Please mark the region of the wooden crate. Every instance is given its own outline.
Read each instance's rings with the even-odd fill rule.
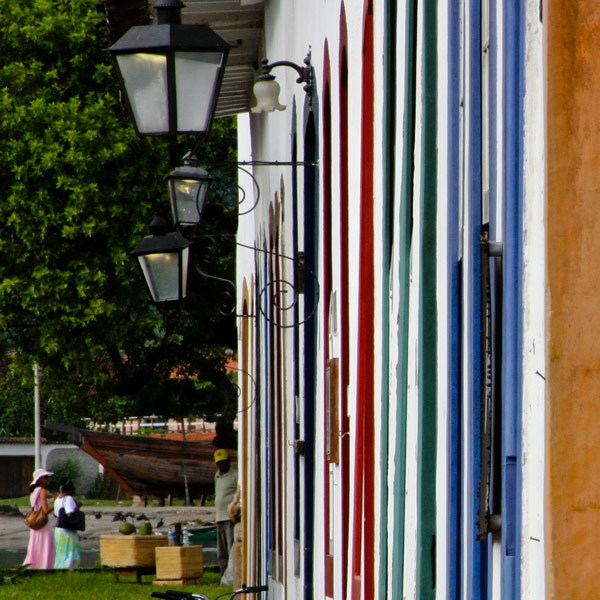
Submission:
[[[203,546],[193,545],[195,546],[175,546],[157,547],[155,551],[156,561],[156,575],[158,580],[181,580],[201,577],[203,573]]]
[[[197,585],[201,582],[201,578],[187,578],[185,579],[174,579],[162,580],[154,579],[152,582],[153,585],[162,586],[178,586]]]
[[[167,546],[168,542],[167,536],[150,535],[140,535],[134,534],[128,535],[118,534],[116,535],[102,535],[100,538],[100,557],[102,566],[115,567],[146,567],[155,566],[155,548],[162,546]]]

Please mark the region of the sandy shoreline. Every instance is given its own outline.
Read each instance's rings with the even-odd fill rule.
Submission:
[[[117,534],[122,521],[113,521],[116,513],[134,513],[129,519],[137,526],[143,521],[137,517],[145,516],[152,524],[156,532],[167,535],[169,524],[178,522],[182,523],[193,522],[200,524],[214,524],[215,507],[123,507],[104,507],[91,505],[82,507],[86,515],[86,531],[81,533],[81,549],[99,548],[100,536],[104,534]],[[20,507],[19,511],[23,516],[7,516],[0,513],[0,550],[15,550],[26,549],[29,537],[29,530],[23,522],[26,507]],[[51,522],[55,522],[55,518],[51,517]]]

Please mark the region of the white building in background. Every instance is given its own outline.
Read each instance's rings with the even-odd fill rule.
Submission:
[[[25,496],[29,487],[35,467],[35,447],[33,438],[7,438],[0,438],[0,477],[2,481],[1,498],[11,498]],[[93,490],[98,475],[103,472],[101,465],[93,458],[75,445],[66,443],[46,443],[44,440],[41,444],[41,466],[52,471],[53,465],[60,465],[64,467],[68,460],[79,466],[80,474],[76,481],[77,492],[84,495]]]

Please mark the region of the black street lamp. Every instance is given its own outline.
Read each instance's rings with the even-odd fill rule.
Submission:
[[[207,171],[193,164],[197,160],[195,156],[189,154],[185,157],[183,167],[177,168],[167,176],[171,206],[174,221],[177,227],[182,226],[197,226],[201,220],[209,186],[212,178]]]
[[[145,277],[147,285],[155,303],[178,302],[187,295],[187,277],[189,257],[189,249],[191,242],[178,232],[167,232],[167,221],[156,216],[150,226],[151,235],[145,237],[135,250],[131,254],[137,257]]]
[[[118,73],[119,80],[131,110],[137,133],[141,136],[173,136],[209,131],[212,122],[229,51],[230,45],[206,25],[181,23],[181,9],[185,6],[181,0],[159,0],[156,5],[158,25],[152,26],[134,26],[110,48]]]

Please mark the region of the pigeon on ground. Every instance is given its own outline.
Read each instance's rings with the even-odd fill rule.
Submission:
[[[114,516],[112,520],[115,521],[125,521],[125,516],[122,512],[118,511]]]
[[[148,519],[148,518],[145,514],[141,513],[140,515],[136,517],[136,520],[140,521],[142,520],[147,521]]]
[[[164,524],[164,522],[162,518],[156,523],[155,528],[159,528],[163,526]]]

